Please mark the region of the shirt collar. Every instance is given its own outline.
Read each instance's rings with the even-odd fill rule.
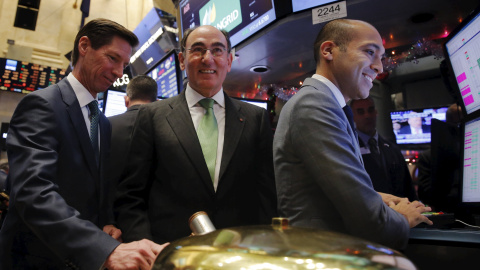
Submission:
[[[74,77],[73,73],[69,73],[70,74],[66,77],[68,81],[72,87],[81,108],[87,105],[94,100],[95,100],[88,90]]]
[[[366,134],[362,132],[357,129],[357,134],[358,132],[359,139],[361,139],[364,144],[364,145],[368,145],[368,142],[371,137],[373,137],[376,141],[378,146],[378,133],[376,130],[374,136],[371,136]]]
[[[206,98],[200,94],[196,91],[188,84],[186,88],[185,92],[187,103],[189,108],[196,106],[197,106],[197,104],[200,100]],[[211,97],[217,104],[224,108],[225,106],[225,98],[223,92],[223,87],[212,97]]]
[[[328,86],[328,87],[333,94],[335,98],[343,109],[344,106],[346,106],[345,98],[344,97],[338,88],[329,80],[325,77],[321,75],[317,74],[315,74],[311,77],[313,78],[320,81]]]

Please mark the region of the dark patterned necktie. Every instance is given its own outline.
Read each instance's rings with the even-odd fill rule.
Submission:
[[[372,156],[378,164],[379,165],[381,165],[380,154],[377,144],[377,142],[375,138],[371,137],[368,141],[368,145],[369,145],[370,152]]]
[[[354,124],[353,115],[351,108],[347,105],[343,107],[343,110],[346,116],[354,134],[357,139],[358,137]]]
[[[99,112],[98,103],[96,99],[88,104],[88,107],[90,111],[90,139],[95,153],[97,164],[98,164],[99,149],[98,140],[98,130],[99,116]]]

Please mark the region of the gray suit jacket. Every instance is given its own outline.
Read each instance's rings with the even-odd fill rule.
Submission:
[[[134,130],[128,164],[119,184],[115,209],[118,227],[123,231],[123,241],[130,241],[147,238],[159,243],[175,240],[192,234],[187,221],[191,215],[198,211],[206,211],[217,229],[236,226],[271,223],[271,218],[276,215],[276,197],[275,184],[273,176],[272,135],[267,113],[264,109],[225,96],[225,124],[224,145],[217,190],[215,191],[190,114],[184,92],[178,96],[144,105],[140,108]]]
[[[105,179],[105,170],[110,140],[110,124],[102,113],[99,122],[101,133],[100,164],[96,165],[94,152],[82,112],[75,94],[68,81],[64,79],[57,84],[29,94],[23,98],[17,107],[10,123],[7,144],[10,170],[9,171],[10,203],[8,213],[0,233],[0,269],[99,269],[108,256],[120,243],[102,231],[104,225],[111,224],[113,216],[107,205],[106,197],[108,185]]]
[[[315,79],[307,78],[298,94],[288,101],[282,110],[274,139],[274,163],[280,216],[289,218],[293,226],[309,227],[335,231],[359,237],[398,249],[404,248],[408,242],[409,226],[407,220],[400,214],[386,205],[374,190],[370,179],[362,164],[361,156],[357,140],[340,105],[326,85]]]

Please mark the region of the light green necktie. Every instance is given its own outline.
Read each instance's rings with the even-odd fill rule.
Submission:
[[[209,171],[212,181],[214,181],[215,173],[215,169],[217,152],[218,134],[218,129],[216,119],[214,114],[213,109],[214,100],[206,98],[199,101],[199,103],[206,111],[197,129],[197,133],[201,146],[204,157]]]

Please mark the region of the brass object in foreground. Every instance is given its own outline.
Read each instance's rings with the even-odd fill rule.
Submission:
[[[184,238],[171,242],[159,255],[152,269],[164,270],[169,269],[195,270],[230,269],[240,270],[269,269],[281,270],[288,269],[316,269],[320,270],[333,269],[416,269],[412,262],[398,252],[384,246],[342,234],[326,231],[288,226],[288,220],[280,218],[274,218],[271,226],[249,226],[221,229],[202,235],[198,235]]]

